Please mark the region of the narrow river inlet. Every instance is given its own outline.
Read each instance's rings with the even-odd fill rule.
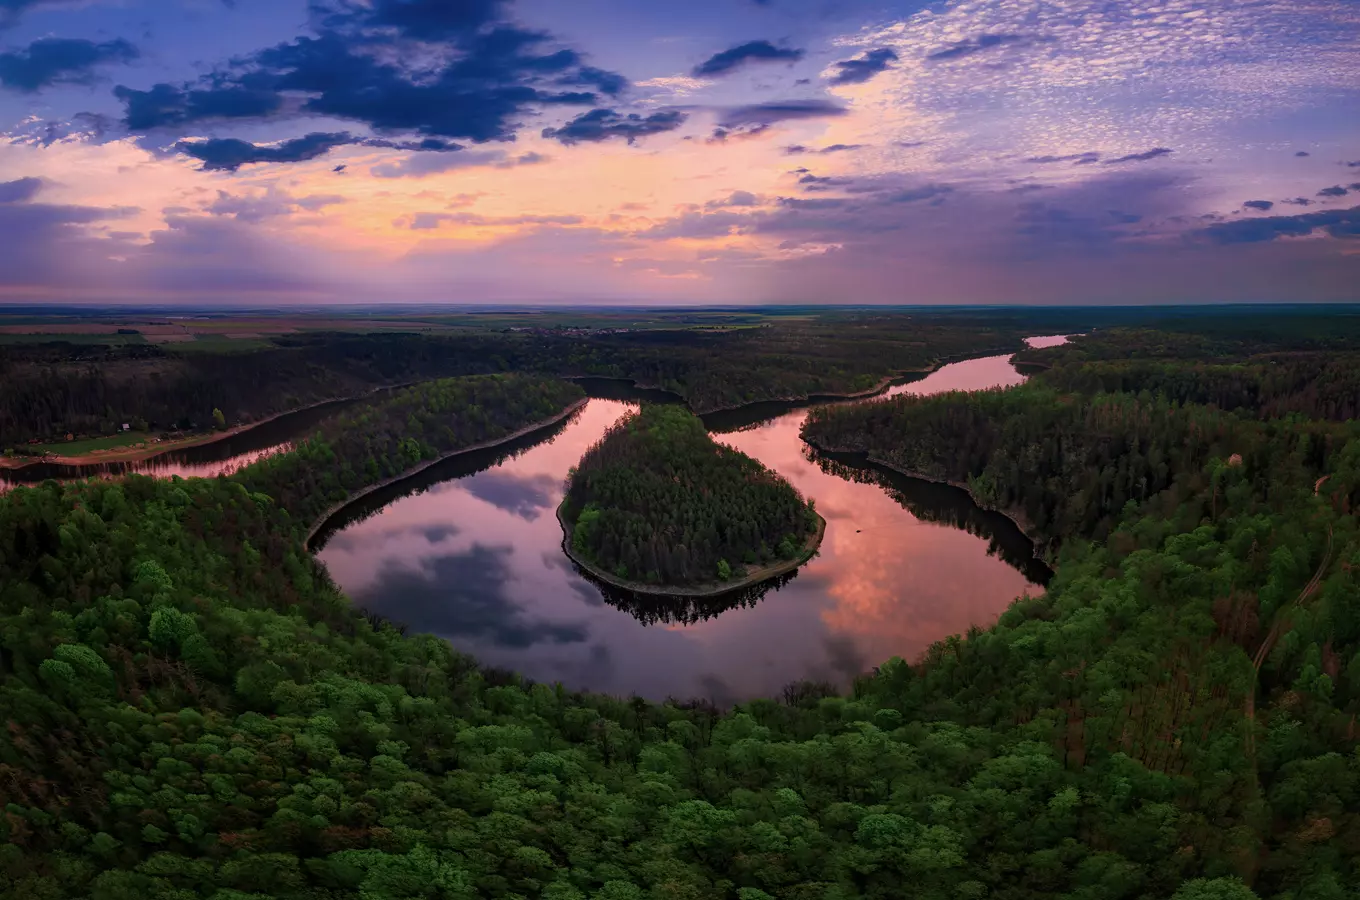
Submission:
[[[513,670],[539,682],[562,682],[569,688],[661,699],[707,698],[721,705],[761,695],[777,695],[787,683],[807,679],[842,686],[893,655],[913,659],[938,639],[991,623],[1017,596],[1040,593],[1046,570],[1032,559],[1029,543],[1009,519],[978,509],[963,491],[875,471],[853,461],[820,458],[798,438],[805,408],[720,414],[704,418],[716,438],[763,462],[815,501],[829,528],[818,555],[784,582],[716,601],[670,604],[601,587],[578,571],[561,549],[562,532],[554,514],[569,470],[609,426],[638,405],[635,400],[594,398],[566,424],[526,438],[505,450],[451,461],[356,505],[324,532],[319,557],[355,604],[417,632],[437,634],[485,665]],[[1004,355],[949,364],[921,380],[889,390],[919,394],[1015,385],[1024,380]]]

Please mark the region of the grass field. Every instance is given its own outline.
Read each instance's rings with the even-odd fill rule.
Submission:
[[[130,431],[109,436],[37,445],[29,445],[23,449],[36,453],[49,452],[63,456],[75,456],[87,454],[97,450],[107,450],[131,447],[148,439],[148,435],[141,432]]]

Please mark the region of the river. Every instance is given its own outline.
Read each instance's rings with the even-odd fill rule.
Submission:
[[[668,602],[601,586],[578,571],[561,550],[561,530],[554,515],[568,471],[611,424],[643,402],[676,402],[675,396],[600,379],[583,379],[591,401],[569,420],[494,449],[456,457],[359,500],[336,516],[318,536],[319,557],[355,604],[417,632],[433,632],[488,665],[518,671],[531,679],[624,696],[706,698],[722,705],[756,696],[773,696],[797,680],[827,681],[839,688],[892,655],[915,658],[935,640],[993,622],[1016,596],[1039,593],[1049,574],[1018,527],[999,514],[981,510],[959,489],[898,476],[862,462],[815,453],[799,437],[807,404],[765,403],[703,417],[714,437],[764,462],[813,499],[829,525],[818,555],[788,578],[716,600]],[[147,460],[79,467],[39,466],[0,473],[0,483],[138,472],[161,476],[213,476],[285,449],[325,417],[356,401],[339,401],[284,416],[221,441],[167,453]],[[918,380],[893,386],[877,397],[1011,386],[1025,380],[1004,355],[953,362]],[[1039,347],[1063,341],[1064,337],[1030,338]]]
[[[611,424],[637,406],[624,392],[587,384],[594,398],[568,422],[503,449],[452,461],[360,502],[321,536],[320,559],[357,605],[416,631],[437,634],[486,665],[517,671],[534,680],[625,696],[705,698],[721,704],[775,694],[797,680],[826,681],[840,688],[889,657],[915,658],[937,639],[992,623],[1015,597],[1040,593],[1048,571],[1033,559],[1030,544],[1009,519],[979,509],[958,489],[916,481],[815,453],[798,438],[806,409],[791,408],[765,415],[743,411],[704,418],[716,438],[760,460],[814,500],[829,526],[818,555],[782,583],[719,601],[670,604],[605,588],[579,573],[561,550],[562,532],[554,515],[568,471]],[[1024,380],[1004,355],[957,362],[887,392],[919,394],[1015,385]],[[1060,342],[1063,338],[1041,338],[1036,345]]]

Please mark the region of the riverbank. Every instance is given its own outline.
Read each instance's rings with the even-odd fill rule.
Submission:
[[[870,453],[860,450],[826,447],[804,437],[803,442],[821,453],[857,456],[875,466],[911,479],[954,487],[966,493],[975,506],[981,509],[997,513],[1012,522],[1032,544],[1034,558],[1046,564],[1051,562],[1045,552],[1049,546],[1048,541],[1036,534],[1033,526],[1022,511],[1014,509],[1003,509],[992,505],[979,498],[967,483],[929,475],[921,472],[904,469]]]
[[[109,463],[132,463],[148,461],[165,454],[187,449],[211,445],[252,431],[279,419],[329,405],[361,400],[374,394],[410,386],[409,382],[395,385],[380,386],[359,394],[328,399],[283,411],[256,421],[239,425],[217,432],[207,433],[159,442],[153,447],[112,448],[108,450],[75,455],[48,455],[40,457],[0,457],[0,469],[21,473],[24,468],[47,465],[70,466],[88,466]]]
[[[749,587],[796,570],[815,555],[825,536],[827,521],[817,513],[818,527],[806,540],[802,551],[793,559],[779,561],[747,572],[743,578],[709,584],[682,586],[653,585],[620,578],[597,567],[575,554],[571,547],[572,525],[566,521],[563,511],[566,502],[565,497],[556,510],[556,516],[563,533],[562,549],[569,558],[593,577],[613,586],[640,594],[658,596],[701,597],[717,596]]]
[[[585,397],[574,402],[554,416],[531,424],[501,437],[454,450],[422,463],[395,476],[383,480],[352,493],[343,500],[331,505],[314,522],[304,540],[304,545],[310,550],[313,539],[335,515],[356,501],[374,492],[413,477],[435,465],[465,454],[494,448],[558,424],[585,406],[591,398]]]

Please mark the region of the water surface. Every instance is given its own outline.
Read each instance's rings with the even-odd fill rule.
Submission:
[[[979,509],[959,490],[900,477],[813,452],[798,437],[806,409],[741,411],[704,417],[715,437],[771,466],[815,502],[829,525],[819,554],[789,579],[719,601],[668,603],[605,588],[579,572],[561,550],[562,531],[554,515],[568,471],[611,424],[636,407],[614,384],[564,424],[527,438],[518,446],[474,460],[452,460],[349,511],[329,529],[319,556],[356,604],[421,632],[436,633],[485,664],[512,669],[540,682],[562,681],[567,687],[657,699],[705,697],[721,703],[777,693],[789,682],[807,678],[841,685],[893,655],[914,658],[942,637],[990,624],[1018,595],[1039,593],[1047,570],[1033,561],[1031,545],[1008,519]],[[1023,379],[1004,355],[956,363],[888,392],[919,394],[1019,384]],[[606,386],[586,385],[594,395]]]

